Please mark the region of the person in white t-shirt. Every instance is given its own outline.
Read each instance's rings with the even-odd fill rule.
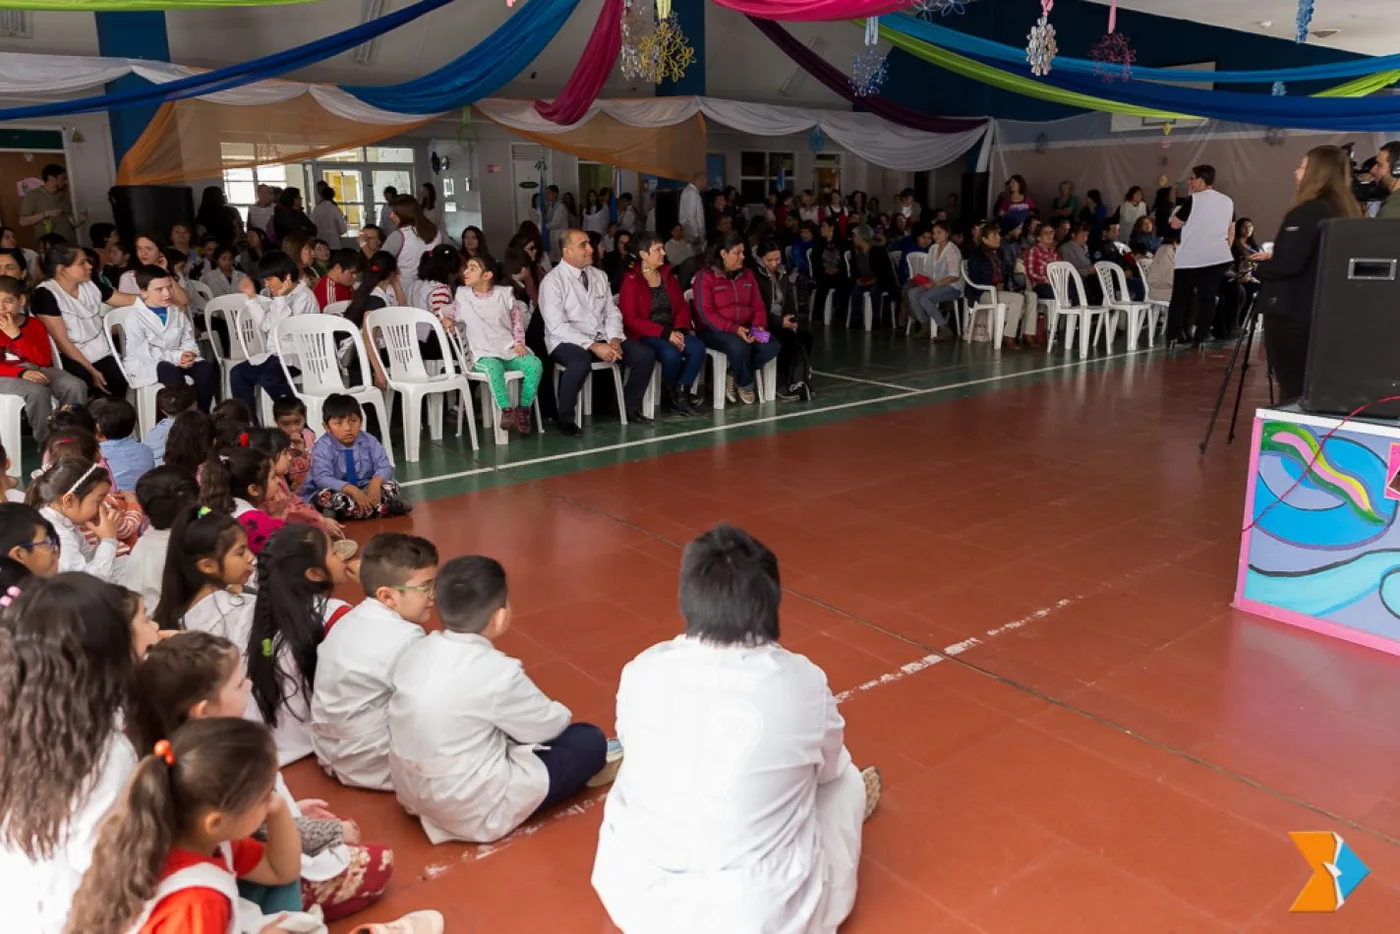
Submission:
[[[1190,196],[1178,207],[1170,226],[1181,231],[1181,243],[1177,249],[1168,317],[1167,333],[1169,345],[1188,340],[1195,346],[1200,346],[1209,335],[1216,308],[1218,291],[1232,260],[1231,245],[1234,229],[1234,200],[1214,190],[1215,168],[1209,165],[1199,165],[1192,168],[1188,181]],[[1197,306],[1192,314],[1193,299]]]

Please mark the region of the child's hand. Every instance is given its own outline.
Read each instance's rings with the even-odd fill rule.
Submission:
[[[525,357],[529,352],[528,348],[522,344],[515,344],[514,349],[516,357]]]
[[[297,805],[304,817],[311,819],[333,820],[338,818],[328,808],[327,802],[321,799],[304,799],[298,801]]]
[[[357,824],[352,820],[341,820],[343,842],[350,845],[358,844],[361,840],[361,831]]]
[[[239,290],[247,297],[251,298],[256,296],[256,292],[253,283],[250,279],[244,278],[239,282]]]
[[[378,506],[382,500],[382,482],[377,478],[372,480],[365,491],[365,497],[371,506]]]
[[[26,369],[22,373],[22,378],[28,381],[43,385],[47,385],[49,381],[48,377],[42,372],[38,370]]]
[[[272,917],[270,923],[260,929],[259,934],[288,934],[285,929],[279,926],[281,922],[285,919],[287,913],[283,912]]]
[[[99,514],[97,519],[89,524],[99,539],[116,539],[118,532],[117,528],[120,517],[120,511],[104,501],[99,506]]]
[[[337,521],[328,517],[323,516],[322,521],[323,527],[330,536],[334,539],[344,538],[344,527]]]

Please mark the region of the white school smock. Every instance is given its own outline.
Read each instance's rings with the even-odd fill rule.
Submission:
[[[236,268],[232,270],[232,277],[227,277],[215,266],[204,270],[199,281],[208,287],[211,293],[211,298],[217,298],[241,292],[240,283],[248,277],[241,271]]]
[[[283,767],[311,755],[313,751],[310,705],[312,692],[303,686],[301,673],[287,645],[283,642],[278,642],[276,661],[278,671],[282,679],[284,697],[281,708],[277,711],[276,726],[270,724],[278,754],[279,767]],[[334,598],[323,599],[320,611],[323,627],[343,608],[349,609],[347,602]],[[259,722],[266,722],[254,697],[250,696],[245,718]]]
[[[193,326],[189,316],[176,305],[168,306],[166,321],[162,321],[141,299],[137,298],[124,322],[125,338],[123,364],[132,386],[136,388],[152,385],[157,382],[157,369],[160,361],[177,365],[183,352],[192,352],[198,360],[200,353]]]
[[[525,673],[521,662],[497,650],[490,640],[478,634],[434,632],[404,651],[394,672],[392,696],[388,704],[389,765],[396,796],[408,812],[418,816],[432,844],[455,840],[488,844],[509,834],[536,810],[549,792],[549,771],[534,750],[561,734],[573,718],[568,708],[546,696]]]
[[[53,295],[69,338],[72,343],[91,364],[111,355],[111,350],[104,328],[104,318],[105,310],[101,291],[92,281],[80,283],[78,287],[79,295],[75,298],[65,291],[56,280],[50,279],[40,284],[37,288],[45,289]]]
[[[311,703],[312,744],[319,763],[343,784],[377,790],[392,790],[389,768],[388,706],[393,689],[393,672],[403,652],[425,637],[424,630],[372,598],[367,598],[337,622],[318,649],[317,675]]]
[[[412,294],[411,285],[418,280],[418,268],[423,255],[443,242],[441,226],[431,242],[425,243],[411,226],[399,228],[396,233],[401,237],[396,253],[396,261],[401,283],[406,297]]]
[[[60,545],[59,572],[82,571],[110,583],[118,583],[125,572],[125,560],[118,562],[117,555],[118,541],[114,538],[103,538],[95,545],[91,544],[76,525],[60,512],[50,506],[44,506],[39,509],[40,514],[54,525]]]
[[[834,932],[828,902],[854,898],[854,865],[833,865],[824,850],[816,805],[819,785],[850,779],[851,761],[843,746],[844,724],[823,672],[809,660],[773,644],[756,647],[715,646],[683,636],[646,650],[623,669],[617,697],[617,732],[627,757],[607,798],[591,882],[616,925],[629,934],[714,934],[719,931],[806,934]]]
[[[106,747],[96,766],[97,779],[82,801],[76,805],[51,857],[33,861],[19,850],[0,844],[0,905],[4,906],[5,930],[33,934],[62,934],[76,892],[92,861],[93,849],[101,823],[117,802],[138,760],[134,749],[115,725]]]
[[[514,357],[515,337],[512,328],[512,312],[518,305],[523,321],[525,309],[508,286],[495,286],[484,296],[465,286],[458,288],[455,298],[457,319],[461,330],[465,336],[465,351],[474,363],[478,357],[491,357],[508,360]]]
[[[283,321],[298,315],[320,313],[320,307],[311,288],[304,282],[298,282],[294,289],[285,296],[275,297],[256,296],[248,298],[243,314],[251,315],[257,327],[263,335],[266,352],[251,354],[248,359],[254,365],[260,365],[268,360],[276,352],[289,367],[297,366],[299,361],[293,340],[289,337],[279,349],[275,341],[276,327]]]
[[[245,658],[248,651],[248,642],[251,634],[255,597],[250,594],[237,594],[224,590],[216,590],[188,608],[183,616],[183,624],[186,630],[195,630],[209,633],[231,640]]]

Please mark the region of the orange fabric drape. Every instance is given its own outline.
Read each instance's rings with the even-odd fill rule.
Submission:
[[[503,125],[510,132],[548,148],[571,154],[583,159],[612,165],[664,178],[686,179],[705,169],[707,126],[700,113],[681,123],[662,127],[637,127],[626,124],[604,114],[598,114],[576,130],[554,133],[534,133]],[[479,110],[475,112],[484,119],[491,119]]]

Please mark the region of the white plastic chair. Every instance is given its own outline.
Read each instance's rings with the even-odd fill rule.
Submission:
[[[427,398],[430,435],[433,440],[441,440],[443,433],[443,399],[429,400],[428,396],[458,393],[461,404],[458,414],[458,435],[465,417],[473,451],[479,449],[470,385],[466,377],[458,372],[452,359],[444,359],[441,373],[429,375],[419,347],[417,327],[428,324],[437,337],[439,347],[449,348],[448,340],[437,316],[418,308],[392,306],[370,312],[365,318],[371,345],[376,346],[382,341],[388,355],[387,380],[390,390],[388,406],[392,414],[394,392],[403,396],[403,418],[406,460],[412,462],[419,460],[422,423],[422,403]],[[445,349],[444,356],[451,356]]]
[[[502,423],[502,413],[491,390],[489,377],[484,373],[468,367],[467,362],[469,358],[458,334],[454,331],[448,331],[451,348],[469,383],[476,383],[480,389],[481,416],[483,427],[492,429],[495,445],[508,445],[510,436]],[[505,371],[507,392],[514,388],[513,400],[518,404],[524,376],[520,371]],[[543,432],[543,422],[537,393],[533,405],[537,432]]]
[[[247,299],[241,293],[237,295],[228,295],[213,299],[203,307],[202,314],[207,339],[211,347],[212,354],[221,374],[222,397],[226,399],[231,397],[230,370],[238,363],[246,359],[238,342],[231,340],[231,346],[225,347],[221,344],[219,334],[212,327],[212,317],[223,318],[232,335],[232,319],[235,313],[245,307]]]
[[[1047,326],[1047,354],[1053,350],[1058,322],[1061,317],[1066,318],[1065,350],[1073,346],[1076,324],[1080,331],[1080,357],[1086,357],[1093,342],[1097,340],[1097,334],[1091,339],[1091,327],[1096,320],[1101,330],[1108,310],[1102,306],[1076,305],[1072,303],[1071,283],[1078,289],[1073,294],[1086,301],[1086,292],[1080,275],[1073,265],[1064,261],[1057,261],[1048,265],[1047,272],[1055,298]]]
[[[971,342],[975,323],[978,313],[985,312],[988,316],[988,325],[991,330],[990,341],[995,352],[1000,352],[1005,324],[1006,306],[1000,302],[996,287],[979,284],[972,281],[968,272],[968,263],[963,261],[960,269],[962,280],[966,285],[983,293],[983,297],[974,302],[971,298],[963,297],[960,313],[960,327],[964,342]]]
[[[344,316],[350,304],[350,300],[343,300],[330,303],[323,309],[323,313],[329,315]]]
[[[929,254],[925,252],[911,252],[907,257],[907,263],[909,268],[911,281],[915,276],[921,275],[928,277],[928,270]],[[906,334],[911,333],[915,330],[915,320],[913,315],[908,315],[906,325]],[[937,337],[937,329],[932,329],[930,333],[931,337]]]
[[[1108,309],[1107,320],[1107,339],[1110,346],[1116,332],[1117,317],[1120,312],[1126,319],[1127,349],[1132,352],[1137,349],[1139,334],[1149,315],[1150,305],[1146,302],[1139,302],[1131,299],[1124,270],[1117,263],[1102,261],[1094,265],[1104,297],[1104,306]],[[1153,346],[1153,334],[1149,329],[1148,338],[1149,347]]]
[[[189,290],[197,294],[201,300],[201,307],[209,302],[213,300],[212,292],[207,285],[197,280],[188,280],[187,283]]]
[[[269,352],[262,332],[251,315],[246,314],[246,303],[231,310],[230,330],[234,338],[233,343],[238,347],[241,357],[238,363],[250,360],[254,356]],[[275,417],[273,413],[273,398],[259,386],[256,393],[259,405],[259,421],[264,426],[271,426],[275,424]]]
[[[301,385],[297,385],[283,357],[277,355],[285,377],[307,408],[306,422],[319,435],[323,430],[322,406],[326,397],[334,393],[350,395],[364,407],[374,407],[384,438],[380,439],[392,464],[393,454],[389,438],[390,412],[383,394],[372,383],[372,373],[359,330],[343,319],[332,316],[306,314],[286,319],[277,325],[276,338],[279,348],[287,341],[295,346],[299,363]],[[339,364],[340,348],[347,338],[351,339],[362,382],[355,386],[347,385]]]
[[[104,317],[104,327],[111,352],[128,383],[128,398],[136,408],[138,419],[138,437],[143,437],[156,423],[156,395],[162,387],[158,382],[138,388],[133,385],[130,373],[126,369],[116,338],[116,332],[121,331],[124,343],[125,339],[125,322],[132,311],[132,305],[118,308],[109,308]]]
[[[0,394],[0,440],[9,459],[8,475],[22,478],[21,465],[22,424],[24,408],[24,400],[22,396],[9,394]]]

